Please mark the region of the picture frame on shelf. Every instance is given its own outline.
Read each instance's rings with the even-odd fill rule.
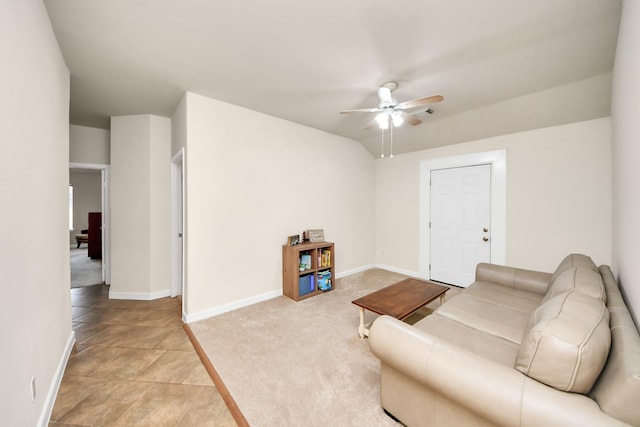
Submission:
[[[288,236],[287,240],[287,244],[290,246],[294,246],[300,243],[300,236],[298,235],[291,235],[293,236]]]
[[[311,229],[313,230],[308,230],[306,231],[307,237],[311,243],[322,242],[324,242],[324,234],[323,229]]]

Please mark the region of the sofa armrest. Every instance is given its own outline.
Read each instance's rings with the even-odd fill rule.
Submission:
[[[495,283],[506,287],[541,294],[545,294],[551,278],[553,274],[544,272],[515,268],[511,267],[485,263],[479,263],[476,268],[476,281],[489,282]]]
[[[583,395],[558,391],[529,378],[515,369],[483,358],[389,316],[380,316],[372,325],[369,338],[371,352],[380,359],[383,365],[387,365],[463,407],[496,425],[511,426],[616,426],[625,424],[603,413],[594,400]]]

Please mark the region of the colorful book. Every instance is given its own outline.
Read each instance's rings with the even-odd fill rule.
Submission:
[[[304,267],[304,269],[311,269],[311,255],[305,254],[307,255],[301,255],[300,260],[300,267]]]
[[[318,272],[318,289],[323,291],[330,290],[332,286],[331,279],[332,275],[330,270],[328,270],[324,271]]]

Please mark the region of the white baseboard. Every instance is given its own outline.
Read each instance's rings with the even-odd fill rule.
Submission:
[[[381,269],[405,275],[412,277],[419,278],[420,276],[418,272],[396,268],[391,266],[380,264],[369,264],[357,268],[338,273],[336,273],[336,279],[362,272],[375,268]]]
[[[345,271],[337,273],[336,274],[336,279],[339,279],[343,277],[362,272],[377,267],[373,264],[368,264],[370,265],[366,265]]]
[[[405,275],[416,278],[421,278],[419,272],[401,269],[394,267],[386,265],[380,264],[375,264],[372,268],[377,268]]]
[[[170,296],[170,290],[166,290],[153,292],[149,293],[133,292],[114,292],[110,290],[109,293],[109,299],[137,300],[143,300],[147,301],[149,300],[153,300]]]
[[[269,292],[217,307],[216,307],[192,314],[183,312],[182,319],[185,323],[190,323],[212,317],[241,308],[274,298],[282,295],[282,290]],[[336,274],[336,279],[365,271],[373,268],[377,268],[406,275],[412,277],[419,277],[419,273],[412,271],[400,269],[386,265],[376,264],[370,264],[341,272]],[[111,293],[109,298],[115,298]],[[125,299],[133,299],[131,298],[122,298]]]
[[[49,423],[52,412],[59,389],[64,373],[66,366],[75,342],[75,331],[72,330],[60,359],[49,388],[39,420],[37,425],[40,427],[46,427]]]
[[[228,312],[264,301],[281,296],[282,294],[282,290],[277,290],[258,295],[231,303],[216,307],[192,314],[183,313],[183,321],[186,323],[190,323],[212,317]]]

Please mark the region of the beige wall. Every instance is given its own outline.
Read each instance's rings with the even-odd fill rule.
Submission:
[[[149,214],[148,218],[150,238],[149,246],[150,250],[150,291],[152,295],[169,295],[170,285],[170,266],[171,254],[170,250],[171,240],[171,190],[170,175],[171,143],[171,120],[164,117],[150,116],[150,185]]]
[[[188,92],[186,99],[187,128],[186,157],[186,198],[187,292],[186,311],[188,315],[198,315],[205,310],[209,313],[246,299],[281,292],[282,281],[281,248],[288,235],[297,234],[308,228],[323,228],[327,239],[336,243],[336,268],[338,273],[373,263],[373,160],[370,154],[357,142]]]
[[[69,145],[70,143],[69,158],[70,162],[108,165],[110,162],[110,134],[109,130],[73,125],[69,125]]]
[[[0,153],[3,163],[0,169],[0,236],[0,267],[2,286],[2,301],[0,305],[0,339],[2,343],[0,391],[0,423],[9,426],[25,426],[46,425],[60,376],[72,344],[68,229],[69,95],[69,75],[55,38],[43,3],[38,0],[0,1],[0,51],[2,55],[0,79],[3,83],[3,91],[0,97],[1,136]],[[32,403],[30,388],[32,377],[36,384],[36,398]]]
[[[613,204],[614,216],[613,224],[614,236],[613,248],[614,258],[613,267],[634,314],[634,318],[638,326],[640,313],[640,190],[640,121],[638,115],[640,111],[640,25],[640,3],[636,1],[624,1],[613,78],[612,114],[613,128],[613,182],[614,200]]]
[[[101,185],[102,181],[100,171],[98,170],[78,170],[70,169],[69,179],[74,191],[74,196],[73,205],[74,203],[73,216],[74,230],[70,232],[70,243],[75,244],[75,235],[83,229],[88,229],[88,212],[101,212],[102,208]]]
[[[169,119],[150,115],[111,117],[111,279],[110,298],[149,299],[167,296],[169,292],[170,220],[170,162],[171,132]]]
[[[171,156],[175,155],[181,148],[185,147],[186,143],[186,94],[185,94],[174,111],[171,123]]]
[[[419,173],[420,161],[499,149],[507,149],[507,188],[506,263],[513,266],[548,271],[553,271],[562,258],[570,252],[581,252],[590,255],[596,263],[610,264],[612,259],[611,238],[611,127],[609,117],[566,125],[534,130],[416,152],[387,159],[376,160],[376,263],[417,274],[419,267],[418,251],[419,209]]]

